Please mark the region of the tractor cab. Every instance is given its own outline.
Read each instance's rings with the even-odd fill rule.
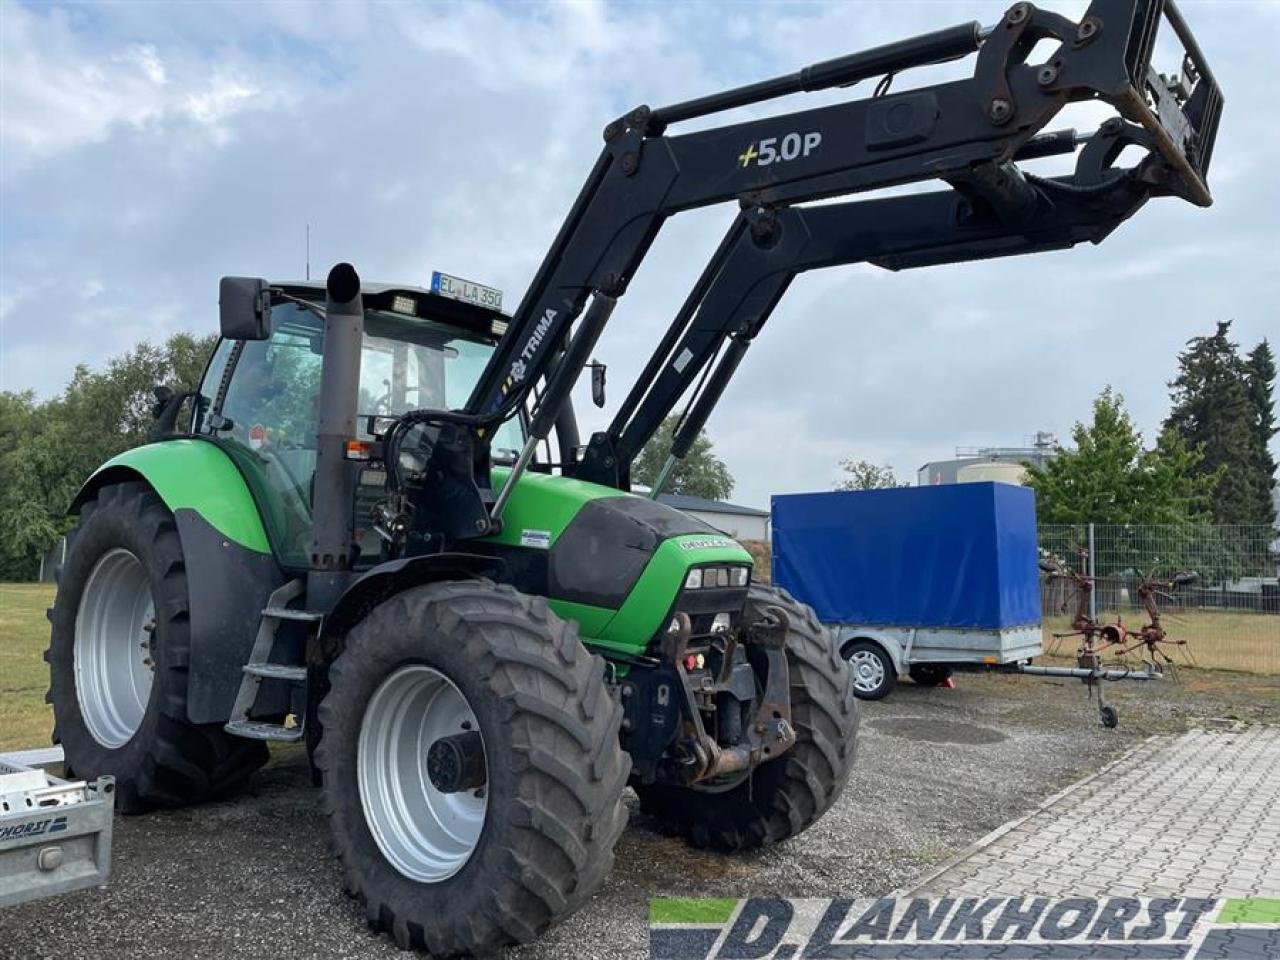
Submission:
[[[324,285],[317,283],[275,283],[261,340],[239,336],[260,331],[225,330],[205,371],[191,433],[216,440],[235,460],[258,502],[270,542],[282,566],[303,570],[308,566],[312,531],[312,492],[317,459],[317,441],[324,348]],[[370,429],[417,408],[460,408],[473,389],[509,321],[497,308],[436,291],[476,291],[489,303],[500,303],[500,292],[436,273],[431,288],[363,284],[364,323],[360,349],[357,409],[357,437],[371,442]],[[384,488],[385,472],[378,463],[360,470],[355,493],[354,539],[360,547],[355,566],[366,567],[378,562],[381,551],[370,513]],[[517,415],[494,430],[491,453],[495,465],[512,463],[525,441],[522,420]],[[412,459],[414,451],[406,448],[401,456]]]

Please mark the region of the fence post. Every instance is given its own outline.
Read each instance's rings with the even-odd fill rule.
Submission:
[[[1093,521],[1088,523],[1088,572],[1092,585],[1089,596],[1090,618],[1096,620],[1097,616],[1097,602],[1098,584],[1096,578],[1095,543],[1095,529]]]

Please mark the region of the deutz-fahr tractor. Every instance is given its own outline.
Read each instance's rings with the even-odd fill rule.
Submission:
[[[1096,0],[1079,21],[1020,2],[989,28],[972,22],[810,66],[793,74],[658,109],[639,107],[604,127],[604,147],[525,296],[508,316],[496,291],[438,274],[430,287],[366,284],[344,263],[322,284],[225,277],[220,286],[221,337],[196,393],[159,390],[154,441],[107,462],[82,487],[52,617],[50,698],[68,763],[80,777],[114,775],[125,812],[231,795],[266,761],[269,741],[305,743],[346,879],[370,921],[401,944],[447,955],[527,941],[586,901],[610,870],[632,786],[644,812],[696,845],[730,853],[796,837],[839,798],[853,764],[858,715],[849,665],[809,608],[762,582],[749,553],[729,537],[656,500],[792,278],[802,271],[861,261],[894,270],[1098,243],[1153,196],[1210,204],[1205,180],[1223,99],[1176,7],[1156,0]],[[740,213],[609,424],[582,442],[570,397],[608,319],[667,216],[682,210],[737,200]],[[795,93],[850,86],[880,76],[874,96],[673,136],[672,125]],[[661,477],[643,496],[631,492],[631,464],[663,419],[682,403],[681,423]],[[904,70],[977,54],[969,79],[892,91]],[[1090,134],[1044,128],[1064,106],[1081,100],[1110,107],[1111,118]],[[1162,24],[1184,52],[1177,76],[1158,74],[1150,59]],[[797,204],[927,181],[939,187],[806,208]],[[1050,177],[1023,170],[1024,161],[1075,156],[1070,172]],[[591,363],[594,399],[603,404],[603,367]],[[1045,39],[1053,50],[1042,63],[1028,56]]]

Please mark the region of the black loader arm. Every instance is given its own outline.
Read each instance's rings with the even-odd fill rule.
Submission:
[[[1109,180],[1125,175],[1142,197],[1172,195],[1203,206],[1212,202],[1205,181],[1223,100],[1201,52],[1171,0],[1094,0],[1078,22],[1021,1],[990,28],[971,22],[813,65],[795,73],[659,109],[639,107],[605,127],[605,145],[465,407],[456,411],[416,411],[408,420],[449,424],[473,437],[470,465],[478,488],[489,502],[487,438],[494,425],[528,406],[534,383],[547,384],[533,404],[530,437],[510,477],[489,508],[490,528],[499,521],[509,492],[569,395],[612,311],[669,215],[729,200],[781,217],[789,205],[927,180],[942,180],[988,209],[1005,230],[1041,218],[1045,197],[1108,186]],[[1098,166],[1103,180],[1070,179],[1056,188],[1033,182],[1016,165],[1039,149],[1058,153],[1065,134],[1037,136],[1068,103],[1091,100],[1111,105],[1121,132],[1148,152],[1130,175],[1110,170],[1110,159]],[[894,76],[914,67],[967,57],[977,52],[971,77],[685,134],[669,134],[672,125],[794,93],[850,86],[868,78],[884,77],[876,94],[884,94]],[[1170,29],[1185,52],[1178,76],[1164,77],[1150,63],[1158,29]],[[1044,63],[1028,62],[1030,52],[1044,38],[1057,43]],[[900,257],[923,256],[921,245],[900,241]],[[1067,203],[1082,219],[1079,228],[1088,232],[1089,205]],[[895,229],[881,219],[869,225],[874,233]],[[934,242],[931,255],[952,258]],[[1032,237],[1027,250],[1050,241]],[[1093,226],[1115,217],[1104,210]],[[989,242],[1020,243],[1014,235]]]
[[[686,455],[744,356],[795,276],[806,271],[864,262],[892,270],[1065,249],[1085,241],[1098,243],[1141,207],[1152,193],[1134,170],[1116,171],[1109,166],[1126,143],[1147,140],[1144,129],[1116,121],[1092,136],[1081,152],[1074,176],[1049,179],[1030,178],[1030,205],[1003,212],[984,201],[987,184],[956,178],[952,189],[912,195],[805,207],[747,207],[739,213],[716,254],[606,430],[594,435],[574,475],[595,482],[629,489],[631,463],[679,401],[693,388],[663,473],[652,489],[656,497],[672,467]],[[1073,150],[1081,141],[1072,130],[1030,141],[1023,153],[1041,156]]]

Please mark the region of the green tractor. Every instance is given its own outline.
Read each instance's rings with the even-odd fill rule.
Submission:
[[[67,762],[81,778],[113,775],[126,813],[234,794],[266,760],[269,741],[304,742],[349,886],[372,924],[406,945],[445,955],[528,941],[599,889],[627,818],[622,792],[631,785],[646,812],[696,845],[730,853],[790,839],[815,824],[840,796],[854,761],[858,711],[850,667],[810,608],[762,582],[748,552],[726,535],[656,501],[792,277],[800,271],[863,261],[892,270],[1096,243],[1154,196],[1177,196],[1201,205],[1222,99],[1173,4],[1097,0],[1079,23],[1019,2],[992,28],[969,23],[812,66],[794,74],[659,109],[638,108],[604,127],[604,148],[520,305],[508,316],[496,291],[437,273],[430,287],[364,284],[349,264],[335,266],[325,284],[224,277],[220,289],[221,338],[197,392],[159,391],[154,441],[105,463],[80,490],[52,619],[50,699]],[[741,212],[609,424],[582,443],[570,396],[614,307],[669,214],[735,199]],[[874,97],[672,136],[670,125],[800,91],[844,87],[884,74]],[[665,468],[647,496],[630,493],[634,458],[681,400],[687,401]],[[888,93],[894,74],[978,52],[973,79]],[[1109,102],[1117,114],[1092,135],[1042,129],[1067,102]],[[1150,70],[1151,36],[1165,15],[1188,50],[1181,79]],[[942,189],[804,208],[799,202],[937,179]],[[1078,153],[1074,174],[1047,178],[1022,173],[1017,161]],[[1061,42],[1045,65],[1025,62],[1041,39]],[[604,367],[591,362],[593,400],[604,405]],[[1131,146],[1142,158],[1131,168],[1115,165]]]
[[[306,741],[349,887],[361,897],[370,921],[403,943],[446,954],[526,940],[581,903],[606,877],[627,816],[622,793],[630,781],[648,811],[697,844],[732,852],[791,837],[819,818],[838,796],[852,766],[858,715],[848,668],[809,609],[753,580],[752,556],[732,539],[652,499],[553,473],[537,461],[513,479],[528,433],[526,416],[505,420],[489,434],[491,482],[510,492],[501,520],[469,537],[442,534],[424,492],[447,486],[446,432],[428,423],[390,433],[423,404],[460,405],[492,358],[508,316],[423,289],[363,285],[341,264],[327,285],[223,280],[221,338],[197,394],[191,397],[191,425],[110,460],[84,484],[53,609],[50,662],[57,737],[76,776],[116,775],[118,806],[127,813],[229,795],[268,759],[267,741]],[[337,533],[327,545],[324,516]]]

